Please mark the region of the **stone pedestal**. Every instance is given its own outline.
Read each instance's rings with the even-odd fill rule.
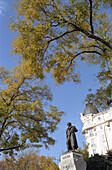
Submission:
[[[61,157],[61,161],[59,165],[59,169],[62,170],[86,170],[86,162],[84,160],[82,155],[74,151],[72,151],[64,153]]]

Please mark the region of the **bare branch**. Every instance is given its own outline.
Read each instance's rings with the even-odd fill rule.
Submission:
[[[107,101],[107,105],[109,106],[112,102],[112,99],[111,99]]]
[[[4,131],[8,124],[12,123],[10,122],[9,121],[6,125],[7,119],[11,116],[9,116],[5,118],[4,119],[0,132],[0,139]],[[11,121],[14,123],[16,121]]]
[[[20,87],[21,87],[25,80],[25,77],[23,77],[23,79],[16,89],[18,91]],[[14,95],[11,97],[11,101],[15,99],[16,96],[17,98],[17,95]]]
[[[105,50],[100,47],[101,46],[95,45],[91,45],[89,46],[83,46],[83,48],[91,48],[92,47],[97,48],[103,51]]]
[[[84,33],[87,37],[94,39],[99,41],[108,47],[112,50],[112,45],[103,39],[97,36],[92,34],[87,31],[86,31],[83,29],[78,27],[80,32]]]
[[[8,104],[9,107],[10,105],[14,99],[18,96],[19,91],[18,91],[20,87],[21,87],[25,80],[25,77],[23,77],[23,79],[16,89],[17,93],[16,96],[14,93],[12,96],[9,103]]]
[[[85,53],[95,53],[99,55],[103,55],[99,52],[97,51],[90,51],[84,50],[86,51],[83,51],[77,54],[73,57],[73,59],[77,57],[77,56],[82,54]]]
[[[35,121],[39,121],[38,122],[45,120],[43,121],[47,121],[44,119],[39,119],[35,117],[29,116],[31,115],[26,115],[26,116],[22,114],[18,114],[19,116],[31,119]]]
[[[18,145],[16,146],[10,147],[2,149],[0,149],[0,152],[5,151],[16,149],[21,147],[22,146],[24,145]]]
[[[66,20],[63,21],[77,30],[74,31],[79,31],[84,34],[88,37],[93,39],[96,40],[100,41],[102,43],[112,50],[112,45],[103,39],[98,36],[95,35],[90,33],[90,32],[87,31],[82,28],[78,27],[77,25]]]
[[[9,125],[14,123],[18,123],[18,121],[11,121],[7,123],[4,127],[5,128]]]
[[[93,24],[92,17],[92,0],[89,0],[90,4],[90,23],[91,29],[91,33],[94,34]]]
[[[4,129],[7,119],[9,118],[5,118],[2,125],[0,132],[0,139],[3,133],[5,128]]]
[[[3,100],[6,104],[8,107],[8,104],[5,99],[4,99],[2,95],[1,96]]]
[[[95,35],[88,31],[84,30],[84,29],[79,27],[75,24],[68,21],[64,19],[63,18],[63,22],[73,27],[74,29],[71,31],[67,31],[61,35],[51,39],[51,40],[48,41],[48,44],[53,41],[61,38],[67,34],[77,31],[78,31],[84,34],[88,37],[98,41],[102,43],[112,50],[112,45],[103,39],[98,36]]]
[[[74,29],[70,31],[67,31],[61,35],[54,38],[48,41],[48,44],[53,41],[63,37],[64,36],[77,30],[75,29]]]
[[[72,64],[73,60],[78,56],[85,53],[95,53],[99,55],[103,55],[99,52],[97,51],[85,51],[87,50],[81,52],[76,54],[72,59],[68,67],[69,70],[69,68]]]

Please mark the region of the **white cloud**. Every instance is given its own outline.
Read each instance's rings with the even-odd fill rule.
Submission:
[[[7,8],[7,5],[6,1],[1,0],[0,3],[0,16],[4,15]]]

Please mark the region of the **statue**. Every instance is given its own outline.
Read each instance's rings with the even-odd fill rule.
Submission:
[[[68,126],[66,130],[66,135],[67,139],[66,144],[67,142],[67,147],[68,151],[64,153],[63,154],[61,157],[59,165],[59,169],[62,170],[86,170],[86,163],[83,158],[83,155],[77,152],[74,151],[78,148],[78,146],[75,133],[76,132],[78,131],[76,127],[75,126],[71,126],[73,125],[69,122],[67,124]]]
[[[67,147],[68,151],[72,150],[76,150],[78,147],[77,141],[75,133],[76,132],[78,131],[74,125],[73,127],[70,122],[67,123],[68,127],[66,130],[67,143],[66,141],[67,145]]]

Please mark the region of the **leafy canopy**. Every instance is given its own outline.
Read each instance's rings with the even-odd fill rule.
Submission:
[[[48,145],[52,145],[56,142],[55,141],[50,135],[50,133],[53,133],[57,126],[63,113],[63,112],[58,111],[58,110],[55,106],[49,105],[52,100],[52,96],[47,86],[42,83],[42,81],[36,78],[35,77],[31,68],[26,65],[30,62],[26,61],[21,64],[20,64],[11,71],[7,71],[2,67],[1,66],[0,73],[1,86],[0,93],[0,104],[1,102],[0,109],[0,147],[3,148],[9,148],[15,146],[17,146],[18,151],[19,147],[23,149],[30,146],[30,145],[38,148],[39,147],[43,146],[48,147]],[[10,154],[14,153],[11,149]]]
[[[111,52],[112,48],[112,38],[111,40],[112,34],[111,29],[112,27],[111,20],[107,11],[112,7],[112,4],[110,0],[107,1],[103,0],[66,0],[62,1],[56,0],[19,0],[16,5],[17,15],[16,20],[12,20],[11,29],[12,29],[18,32],[18,37],[14,40],[13,47],[13,53],[20,55],[25,59],[31,59],[32,63],[32,67],[34,67],[36,74],[40,70],[42,76],[46,70],[47,73],[51,70],[54,77],[57,83],[60,83],[66,80],[73,79],[74,83],[79,81],[79,74],[76,69],[79,60],[86,61],[90,63],[99,64],[103,70],[99,73],[104,77],[103,80],[106,78],[111,79],[111,64],[112,56]]]
[[[81,60],[88,63],[97,65],[101,66],[97,77],[102,84],[103,82],[101,89],[97,89],[96,94],[90,94],[94,96],[91,101],[98,103],[97,96],[101,97],[102,91],[106,92],[105,89],[110,89],[110,84],[112,84],[112,32],[111,12],[112,4],[111,0],[54,0],[18,0],[20,1],[14,0],[17,2],[15,7],[17,12],[16,19],[12,19],[11,24],[11,29],[18,32],[18,37],[14,39],[13,45],[13,49],[12,53],[18,54],[20,56],[25,60],[30,59],[31,61],[30,67],[32,68],[36,76],[38,77],[44,78],[45,72],[49,73],[51,71],[54,78],[57,83],[65,82],[63,81],[72,79],[75,83],[80,81],[80,75],[78,70],[78,66]],[[108,93],[103,93],[105,97],[101,98],[99,106],[107,108],[106,101],[110,99],[108,97]],[[92,98],[87,96],[86,102],[90,98]],[[103,98],[107,97],[103,103]]]
[[[40,156],[34,153],[30,153],[28,154],[24,154],[18,157],[16,160],[11,158],[11,159],[9,158],[4,161],[0,161],[0,167],[4,168],[5,169],[9,168],[7,169],[9,170],[15,169],[17,170],[24,169],[35,170],[39,169],[37,170],[59,170],[58,166],[56,164],[54,161],[55,159],[51,157]]]
[[[86,161],[88,161],[89,158],[88,145],[84,144],[84,141],[83,143],[83,149],[79,148],[78,148],[76,152],[77,152],[83,155],[83,159]]]
[[[107,159],[105,156],[96,154],[97,155],[95,155],[91,157],[86,161],[87,165],[87,170],[103,170],[101,169],[106,170],[111,170],[112,168],[112,164],[111,160],[110,160],[112,156],[111,155],[107,155]],[[112,155],[112,152],[110,152],[111,153]]]
[[[97,107],[99,111],[102,111],[103,109],[107,109],[112,101],[112,84],[110,80],[110,83],[108,83],[103,86],[102,86],[98,89],[97,89],[95,94],[93,93],[89,93],[86,97],[85,102],[87,102],[88,104],[88,102],[92,103],[91,102]]]

